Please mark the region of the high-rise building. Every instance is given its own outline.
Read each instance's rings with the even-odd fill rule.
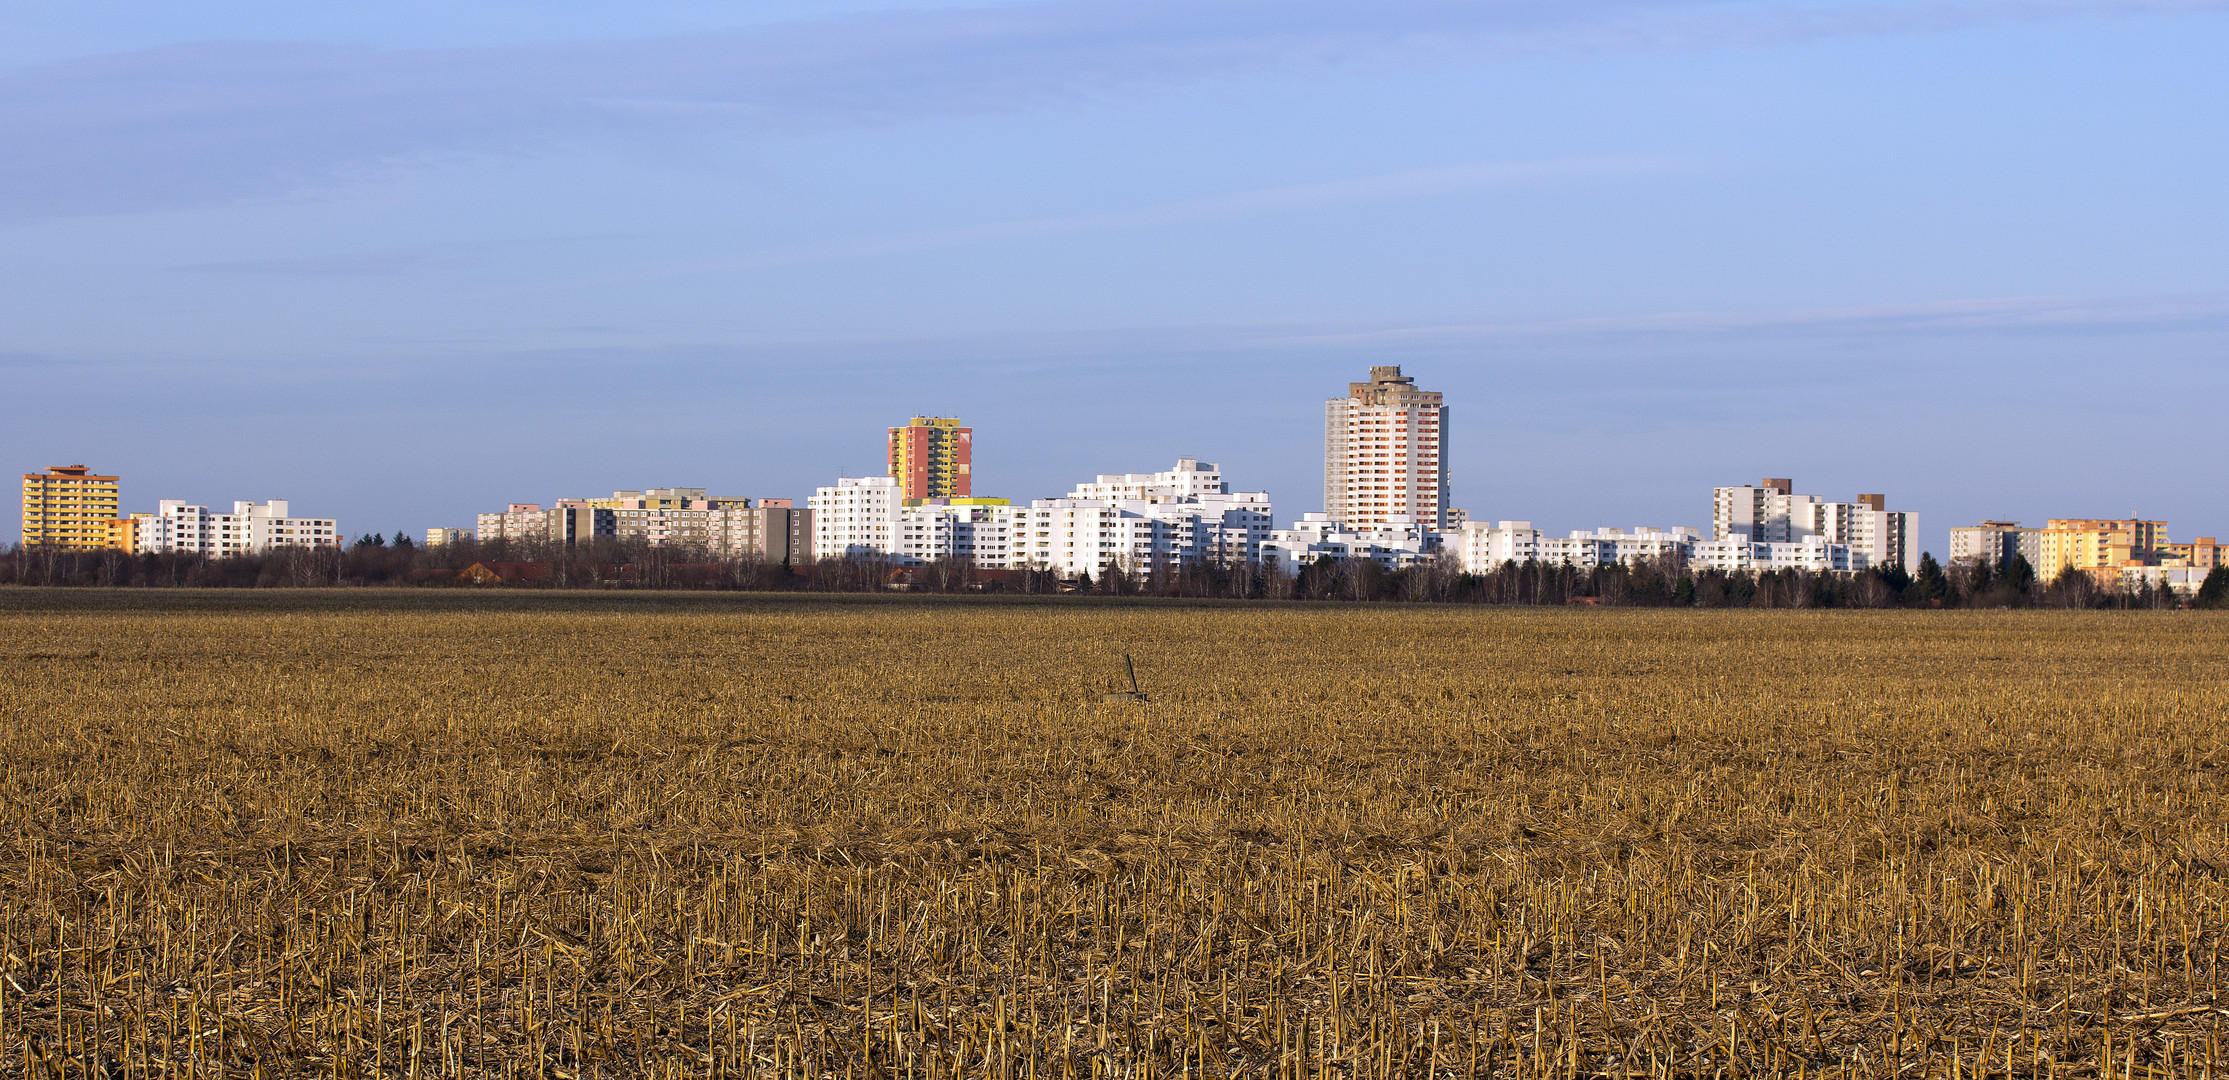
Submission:
[[[1326,401],[1325,446],[1325,514],[1329,520],[1354,529],[1374,529],[1396,524],[1415,524],[1434,531],[1445,529],[1450,494],[1445,456],[1448,412],[1439,392],[1421,390],[1395,366],[1372,366],[1368,382],[1351,383],[1348,396]]]
[[[1767,477],[1759,485],[1716,487],[1713,498],[1713,540],[1726,541],[1743,538],[1750,543],[1801,544],[1813,538],[1851,548],[1853,565],[1863,568],[1894,564],[1916,572],[1920,555],[1917,514],[1886,510],[1884,494],[1860,494],[1853,502],[1834,502],[1792,492],[1792,479]]]
[[[110,522],[118,518],[120,477],[93,475],[87,465],[54,466],[41,473],[22,474],[21,544],[26,547],[41,546],[98,551],[110,544]]]
[[[971,496],[972,429],[960,426],[956,418],[913,417],[906,426],[889,428],[888,475],[899,481],[900,497],[909,500]]]

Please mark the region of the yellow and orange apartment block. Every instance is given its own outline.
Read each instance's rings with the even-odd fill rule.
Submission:
[[[120,477],[93,474],[87,465],[53,466],[43,472],[23,474],[21,543],[27,547],[52,547],[81,550],[98,550],[115,545],[120,501]]]
[[[2050,519],[2037,536],[2037,574],[2047,581],[2070,569],[2085,572],[2103,586],[2124,584],[2155,570],[2182,570],[2185,576],[2200,576],[2222,565],[2221,547],[2214,537],[2200,537],[2186,544],[2169,542],[2166,522],[2137,519]]]

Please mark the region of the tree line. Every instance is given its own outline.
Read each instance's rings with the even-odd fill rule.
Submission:
[[[0,556],[0,585],[104,587],[278,588],[329,587],[696,589],[796,592],[1060,593],[1214,599],[1730,608],[2148,608],[2229,606],[2229,569],[2214,569],[2192,599],[2146,583],[2132,589],[2101,586],[2079,570],[2045,580],[2018,554],[1999,562],[1963,562],[1946,568],[1925,554],[1914,574],[1894,565],[1844,575],[1797,570],[1738,571],[1698,570],[1672,558],[1598,567],[1508,562],[1482,573],[1465,572],[1448,556],[1394,570],[1369,559],[1321,558],[1292,574],[1271,563],[1208,561],[1118,566],[1072,578],[1041,570],[986,571],[956,560],[906,568],[884,559],[858,557],[790,564],[605,538],[574,546],[508,539],[421,547],[401,532],[363,536],[345,548],[286,547],[221,557],[182,553],[126,554],[17,545]]]

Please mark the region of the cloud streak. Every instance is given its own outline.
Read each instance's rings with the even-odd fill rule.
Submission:
[[[998,241],[1200,223],[1337,205],[1452,194],[1475,189],[1535,181],[1665,171],[1680,164],[1656,157],[1562,159],[1526,162],[1489,162],[1385,174],[1319,183],[1252,189],[1108,212],[1003,221],[796,246],[584,280],[540,283],[509,291],[524,292],[728,272],[745,272],[948,248]]]
[[[1669,341],[1684,337],[1762,336],[1857,337],[1912,335],[2015,334],[2033,332],[2096,334],[2190,330],[2229,331],[2229,293],[2202,293],[2124,297],[2051,296],[1974,298],[1915,303],[1752,311],[1701,311],[1543,321],[1322,329],[1275,333],[1247,345],[1372,351],[1446,348],[1489,342],[1630,338]]]
[[[529,152],[672,129],[750,133],[901,122],[928,116],[1024,108],[1258,70],[1330,71],[1358,64],[1471,62],[1531,53],[1749,45],[1801,38],[1929,31],[2046,18],[2180,14],[2229,8],[2229,0],[1832,0],[1802,5],[1666,0],[1053,0],[1005,7],[881,13],[709,35],[565,45],[399,51],[242,42],[180,46],[41,67],[0,76],[0,218],[156,210],[311,190],[360,172],[450,155]]]

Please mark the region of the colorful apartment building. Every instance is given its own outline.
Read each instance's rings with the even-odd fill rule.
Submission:
[[[960,426],[956,418],[913,417],[906,426],[889,428],[888,475],[897,480],[901,499],[968,498],[971,493],[972,428]]]
[[[2117,580],[2122,567],[2159,566],[2160,546],[2167,542],[2167,522],[2136,519],[2050,519],[2036,537],[2035,571],[2043,580],[2051,580],[2070,569],[2088,572],[2105,584]]]
[[[156,515],[141,513],[116,518],[105,522],[105,547],[129,553],[136,553],[142,550],[140,538],[144,530],[150,530]]]
[[[1414,523],[1434,532],[1445,528],[1450,492],[1445,446],[1449,413],[1440,392],[1421,390],[1395,366],[1372,366],[1369,381],[1350,383],[1348,396],[1325,401],[1325,515],[1328,520],[1360,531]]]
[[[110,544],[110,524],[119,517],[120,477],[93,475],[87,465],[54,466],[41,473],[22,474],[22,546],[40,546],[99,551]]]

